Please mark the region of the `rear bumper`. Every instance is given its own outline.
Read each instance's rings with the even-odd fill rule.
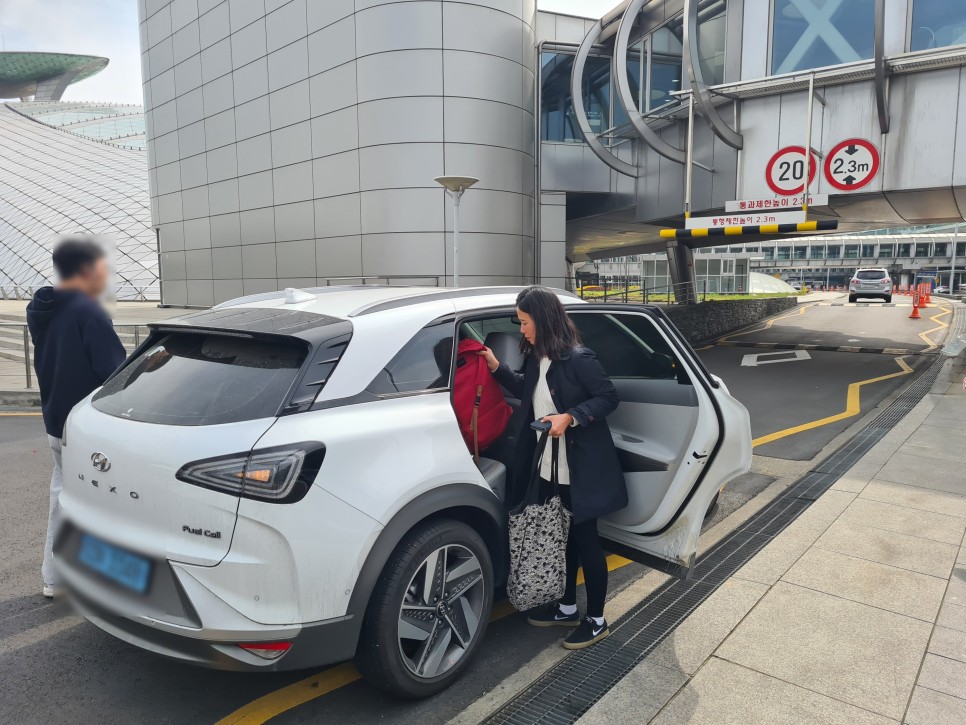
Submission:
[[[361,626],[361,618],[350,615],[311,623],[268,625],[257,623],[242,615],[191,576],[181,565],[162,560],[154,562],[149,591],[144,595],[136,594],[100,577],[77,561],[75,543],[81,532],[67,521],[59,534],[55,546],[55,557],[69,597],[79,612],[99,628],[130,644],[177,661],[218,669],[240,671],[272,671],[298,669],[340,662],[353,657]],[[291,648],[277,660],[266,660],[238,647],[238,643],[291,641]]]
[[[293,670],[326,665],[350,659],[354,656],[360,623],[350,616],[340,619],[302,625],[294,638],[289,629],[275,633],[265,628],[256,641],[292,641],[292,646],[286,654],[275,660],[265,660],[238,647],[236,642],[204,639],[204,630],[181,635],[155,628],[113,612],[68,586],[68,595],[75,608],[89,621],[112,636],[140,648],[176,661],[213,669],[248,672]],[[240,642],[252,642],[252,638],[242,638]]]

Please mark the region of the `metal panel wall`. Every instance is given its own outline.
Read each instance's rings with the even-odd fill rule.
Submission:
[[[165,305],[209,305],[237,295],[285,287],[324,284],[328,277],[406,275],[414,282],[443,282],[452,269],[450,204],[432,178],[445,174],[477,175],[481,183],[466,193],[461,206],[461,280],[463,284],[515,284],[534,276],[534,50],[535,0],[329,0],[166,2],[140,4],[144,90],[147,112],[152,219],[159,229],[162,277],[170,271],[172,283],[162,285]]]

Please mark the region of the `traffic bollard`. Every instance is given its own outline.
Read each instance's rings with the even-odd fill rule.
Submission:
[[[913,294],[913,307],[912,312],[909,316],[909,319],[921,319],[921,316],[919,312],[920,298],[919,290],[917,289]]]

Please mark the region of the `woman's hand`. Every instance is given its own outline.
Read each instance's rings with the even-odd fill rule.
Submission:
[[[552,425],[549,434],[551,437],[558,438],[562,436],[571,425],[574,419],[569,413],[565,413],[546,416],[541,419],[541,422],[548,422]]]
[[[496,371],[500,364],[500,362],[489,348],[484,347],[484,350],[477,353],[477,354],[485,359],[487,366],[491,373]]]

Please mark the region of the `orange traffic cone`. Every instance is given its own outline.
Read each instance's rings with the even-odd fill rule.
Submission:
[[[912,312],[909,317],[909,319],[921,319],[921,316],[919,312],[919,307],[921,299],[918,289],[913,293],[913,308]]]

